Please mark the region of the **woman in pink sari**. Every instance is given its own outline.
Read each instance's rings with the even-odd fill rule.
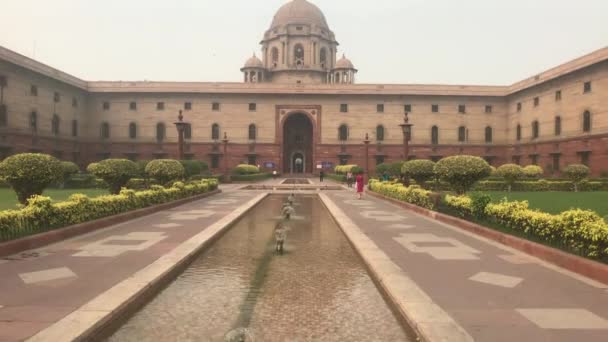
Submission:
[[[362,173],[358,173],[356,177],[356,185],[358,197],[359,200],[360,198],[361,200],[364,189],[364,178]]]

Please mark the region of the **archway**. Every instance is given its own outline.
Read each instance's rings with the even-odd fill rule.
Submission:
[[[313,125],[309,118],[304,114],[300,113],[296,113],[289,116],[285,121],[283,127],[283,173],[313,173],[313,160],[312,156],[313,148]]]

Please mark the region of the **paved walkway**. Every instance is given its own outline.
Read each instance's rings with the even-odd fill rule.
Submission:
[[[608,341],[608,286],[580,276],[541,261],[510,248],[416,214],[379,199],[368,196],[363,200],[356,200],[354,192],[333,192],[326,194],[355,224],[370,239],[425,293],[476,341],[565,341]],[[423,314],[432,315],[432,311]]]
[[[0,259],[0,341],[19,341],[31,336],[55,323],[94,298],[153,262],[174,248],[260,194],[255,191],[234,191],[235,186],[222,187],[223,193],[167,210],[119,224],[95,232],[38,249]]]

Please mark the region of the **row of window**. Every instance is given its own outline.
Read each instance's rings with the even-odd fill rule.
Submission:
[[[58,114],[54,114],[51,121],[51,130],[52,134],[56,136],[60,135],[61,120]],[[38,128],[38,112],[34,111],[30,113],[30,128],[33,132],[37,132]],[[72,120],[72,127],[71,133],[72,137],[78,137],[78,120]]]
[[[38,96],[38,87],[35,85],[31,85],[30,88],[30,96]],[[53,101],[56,103],[60,103],[62,97],[60,93],[58,92],[54,92],[53,95]],[[77,108],[79,104],[77,99],[76,97],[72,97],[72,107]]]
[[[338,129],[338,138],[340,141],[344,141],[348,140],[348,135],[349,129],[347,125],[343,124]],[[464,142],[468,141],[468,131],[465,126],[460,126],[458,129],[458,142]],[[431,143],[435,145],[439,143],[439,130],[438,126],[433,126],[431,130]],[[376,128],[376,141],[384,141],[385,133],[385,127],[379,124]],[[485,129],[485,143],[492,143],[493,139],[493,131],[492,127],[488,126]]]
[[[582,130],[585,134],[591,132],[592,119],[590,111],[584,111],[582,118]],[[554,119],[554,135],[557,136],[561,135],[562,127],[562,120],[560,116],[556,116]],[[540,134],[540,123],[536,120],[532,122],[532,139],[537,139]],[[522,128],[519,123],[516,128],[516,140],[519,141],[522,139]]]
[[[590,93],[592,90],[592,85],[591,81],[588,81],[583,83],[583,93]],[[558,89],[555,93],[554,97],[555,101],[561,101],[562,99],[562,91]],[[540,99],[538,96],[533,98],[533,106],[537,108],[540,104]],[[521,112],[522,108],[522,104],[523,103],[519,102],[516,104],[516,108],[517,112]]]
[[[220,111],[220,102],[212,102],[211,107],[212,111]],[[102,103],[102,108],[105,112],[111,109],[111,103],[106,101]],[[133,111],[137,110],[138,108],[137,102],[133,101],[129,103],[129,109]],[[165,110],[165,102],[156,102],[156,110]],[[192,107],[192,102],[184,102],[184,107],[183,105],[184,110],[192,110],[193,106]],[[257,103],[249,103],[249,111],[257,111]]]
[[[166,137],[166,125],[162,122],[156,124],[156,138],[158,142],[162,142]],[[106,122],[102,122],[100,129],[100,135],[102,139],[110,139],[110,125]],[[131,122],[128,129],[130,139],[136,139],[138,135],[137,123]],[[257,128],[255,124],[250,124],[248,128],[248,136],[250,140],[257,140]],[[213,124],[211,128],[212,138],[214,140],[220,140],[220,126],[217,124]],[[192,128],[190,124],[187,124],[184,131],[184,139],[192,139]]]

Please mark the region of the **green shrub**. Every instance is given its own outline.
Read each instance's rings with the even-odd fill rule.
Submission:
[[[434,203],[431,197],[431,192],[414,186],[406,187],[400,184],[392,184],[388,182],[383,182],[373,179],[369,181],[369,189],[373,191],[388,197],[399,200],[429,209],[434,209]]]
[[[459,216],[464,217],[469,217],[473,215],[472,201],[470,197],[466,196],[454,196],[449,194],[444,197],[443,202],[444,204],[453,209],[457,212]]]
[[[188,179],[193,176],[202,174],[204,170],[204,163],[200,161],[194,160],[181,160],[180,162],[184,168],[185,172],[185,178]]]
[[[412,160],[404,163],[401,169],[402,173],[407,175],[411,178],[415,180],[417,184],[418,184],[424,188],[426,188],[426,182],[434,178],[435,174],[434,168],[436,164],[430,160]]]
[[[96,163],[92,163],[87,167],[87,171],[102,179],[108,186],[111,194],[118,194],[123,186],[124,187],[131,178],[137,177],[138,173],[137,165],[132,161],[125,159],[107,159]]]
[[[380,177],[386,173],[387,174],[389,173],[390,165],[391,164],[385,163],[381,163],[376,166],[375,173],[378,177]]]
[[[231,178],[232,181],[253,182],[254,181],[264,180],[272,177],[272,173],[256,173],[258,174],[237,175],[233,175]]]
[[[577,192],[578,190],[578,185],[583,179],[587,178],[590,172],[589,168],[587,166],[580,164],[573,164],[566,167],[563,172],[574,184],[574,191]]]
[[[148,178],[148,176],[145,171],[145,169],[150,160],[138,160],[134,162],[137,164],[138,172],[138,178],[144,178],[144,179]]]
[[[79,167],[75,163],[67,161],[61,161],[60,163],[62,172],[59,180],[60,184],[60,187],[65,187],[65,184],[72,176],[76,174],[80,171]]]
[[[529,165],[525,167],[524,166],[523,171],[524,175],[526,178],[535,179],[539,179],[544,174],[544,170],[539,166],[535,165]]]
[[[35,196],[29,199],[29,205],[23,209],[0,211],[0,241],[6,241],[46,231],[52,229],[89,221],[149,206],[168,202],[208,192],[217,188],[217,182],[213,180],[204,180],[184,185],[183,183],[167,189],[158,186],[153,189],[137,192],[125,189],[116,195],[110,195],[91,198],[81,194],[73,194],[66,202],[52,203],[50,198],[42,196]]]
[[[345,175],[337,174],[326,174],[325,177],[329,179],[331,179],[338,182],[342,182],[342,183],[346,182],[346,177]]]
[[[353,170],[353,168],[358,168],[358,166],[356,165],[350,164],[352,165],[340,165],[336,166],[334,170],[336,174],[341,175],[347,174],[349,171],[355,173]]]
[[[179,180],[183,179],[185,172],[184,168],[180,162],[176,160],[168,159],[161,159],[157,160],[154,160],[148,163],[145,170],[148,177],[155,179],[160,185],[165,185],[172,181]]]
[[[62,167],[60,162],[55,158],[49,155],[41,154],[26,153],[10,156],[0,163],[0,177],[7,183],[8,183],[15,192],[18,200],[22,204],[27,204],[27,199],[34,195],[40,195],[44,190],[48,186],[62,177]]]
[[[258,167],[254,165],[243,164],[239,164],[234,170],[234,173],[238,175],[258,174],[260,171]]]
[[[489,164],[483,159],[479,157],[469,156],[462,155],[464,156],[455,156],[444,158],[437,162],[434,169],[437,176],[442,180],[450,184],[452,190],[460,194],[464,194],[478,181],[489,176],[491,171]]]
[[[483,218],[485,215],[485,209],[489,203],[491,203],[492,199],[489,195],[482,193],[475,192],[470,195],[471,201],[471,211],[473,215],[478,218]]]
[[[80,173],[72,176],[65,182],[64,186],[65,188],[78,189],[91,188],[95,188],[96,184],[96,177],[89,173]]]
[[[523,169],[518,165],[514,164],[504,164],[497,169],[495,174],[500,177],[504,179],[508,186],[508,191],[511,192],[513,184],[518,180],[522,178],[524,175]]]

